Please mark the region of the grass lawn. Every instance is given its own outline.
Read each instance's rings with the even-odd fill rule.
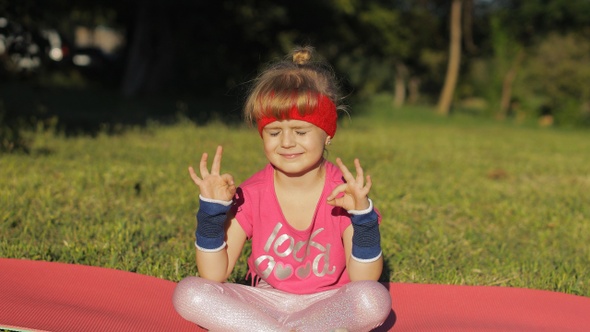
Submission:
[[[372,197],[383,216],[382,241],[388,267],[382,278],[397,282],[509,286],[551,290],[590,297],[590,133],[586,131],[543,129],[532,126],[490,122],[457,116],[447,119],[439,118],[422,109],[391,110],[384,102],[371,105],[351,110],[351,119],[344,116],[327,157],[331,161],[340,156],[349,166],[356,156],[373,179]],[[234,175],[239,183],[266,164],[257,130],[243,126],[227,126],[217,122],[203,125],[181,120],[172,125],[151,124],[145,127],[134,127],[117,135],[99,134],[93,138],[85,136],[71,137],[40,131],[31,134],[34,141],[31,154],[0,154],[0,256],[93,265],[131,271],[176,281],[196,273],[193,242],[198,191],[188,176],[187,165],[197,165],[201,152],[213,152],[218,143],[225,147],[223,170]],[[233,282],[243,279],[246,270],[245,255],[232,275]]]

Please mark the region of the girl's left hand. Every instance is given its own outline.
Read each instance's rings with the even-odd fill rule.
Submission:
[[[369,208],[370,204],[368,199],[368,195],[372,184],[371,179],[369,175],[366,176],[366,184],[364,174],[358,158],[355,158],[354,163],[356,170],[356,177],[349,171],[340,158],[336,158],[336,162],[341,171],[346,182],[336,187],[328,197],[328,204],[341,207],[346,210],[364,210]]]

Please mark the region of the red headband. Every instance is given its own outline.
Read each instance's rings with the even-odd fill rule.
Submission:
[[[288,119],[293,120],[299,120],[311,123],[325,131],[329,136],[333,138],[335,134],[337,126],[337,116],[336,107],[329,97],[328,97],[320,93],[318,100],[318,104],[311,113],[302,115],[299,112],[297,106],[293,106],[290,110],[288,114],[281,118],[282,121]],[[257,120],[258,130],[262,137],[262,131],[265,126],[275,121],[280,120],[272,116],[264,116]]]

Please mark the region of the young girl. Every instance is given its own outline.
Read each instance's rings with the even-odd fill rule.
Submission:
[[[312,48],[295,49],[291,57],[268,68],[257,79],[245,105],[245,118],[257,125],[269,164],[237,188],[231,175],[221,173],[222,147],[218,147],[209,172],[207,153],[203,154],[199,165],[200,177],[191,166],[188,173],[200,190],[200,206],[197,214],[196,257],[200,277],[187,277],[177,285],[173,298],[175,308],[182,317],[212,331],[368,331],[381,325],[390,313],[391,301],[388,290],[378,282],[383,267],[379,228],[380,218],[368,197],[372,179],[365,175],[358,159],[354,159],[355,175],[351,173],[338,157],[335,165],[324,159],[324,152],[336,133],[338,92],[334,76],[328,66],[318,62],[311,62]],[[248,260],[249,272],[256,287],[224,283],[231,273],[247,240],[251,241],[252,252]]]

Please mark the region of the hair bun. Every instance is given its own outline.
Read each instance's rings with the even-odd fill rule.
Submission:
[[[313,50],[313,48],[308,46],[309,47],[306,47],[298,48],[293,51],[293,55],[292,58],[294,63],[298,65],[303,65],[308,63],[311,58]]]

